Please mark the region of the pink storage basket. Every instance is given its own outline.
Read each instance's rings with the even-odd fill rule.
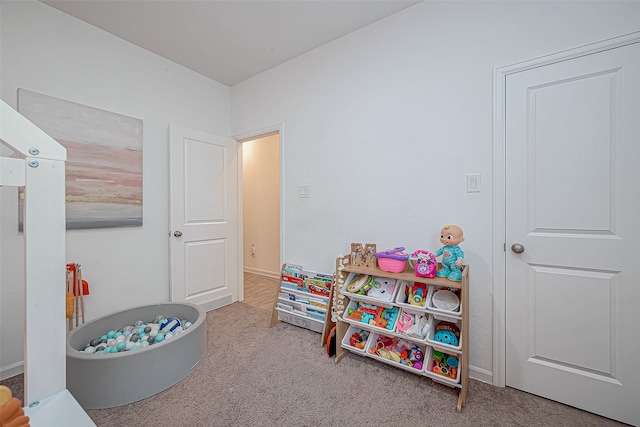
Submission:
[[[388,272],[392,272],[397,273],[402,272],[405,268],[408,257],[406,253],[402,252],[406,248],[402,247],[399,247],[382,252],[377,252],[375,255],[378,261],[378,264],[381,270]]]

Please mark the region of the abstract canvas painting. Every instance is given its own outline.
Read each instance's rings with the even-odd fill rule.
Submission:
[[[66,174],[66,229],[75,229],[142,226],[142,161],[143,125],[142,120],[21,89],[18,89],[18,111],[67,149]],[[19,219],[22,229],[22,214]],[[24,212],[21,205],[20,213]]]

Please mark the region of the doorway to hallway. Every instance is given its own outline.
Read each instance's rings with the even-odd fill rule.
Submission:
[[[243,213],[242,217],[243,271],[245,280],[244,291],[244,299],[256,302],[256,297],[268,293],[268,300],[263,303],[272,305],[274,294],[262,289],[279,276],[281,266],[280,253],[281,225],[281,211],[280,132],[274,132],[241,141],[242,145],[242,199]]]

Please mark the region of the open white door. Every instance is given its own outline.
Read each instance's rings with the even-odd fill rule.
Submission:
[[[238,224],[238,143],[232,139],[170,125],[170,274],[171,278],[170,291],[171,301],[195,303],[208,311],[237,301],[240,284],[238,273],[239,269]]]
[[[640,425],[640,335],[637,330],[640,325],[640,224],[640,165],[640,42],[510,74],[506,82],[506,385],[633,425]]]

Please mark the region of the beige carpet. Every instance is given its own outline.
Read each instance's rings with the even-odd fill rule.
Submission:
[[[342,427],[427,426],[619,426],[623,424],[509,388],[499,388],[474,380],[470,381],[466,408],[460,413],[456,412],[457,391],[424,378],[364,357],[349,354],[337,366],[321,346],[319,334],[282,322],[268,330],[269,312],[241,303],[235,303],[207,314],[208,350],[204,361],[193,374],[176,385],[156,395],[141,401],[115,408],[86,411],[98,426],[261,426],[331,426]],[[3,381],[21,398],[22,375]],[[157,366],[155,375],[162,375],[163,366]],[[119,375],[137,375],[126,371]]]

